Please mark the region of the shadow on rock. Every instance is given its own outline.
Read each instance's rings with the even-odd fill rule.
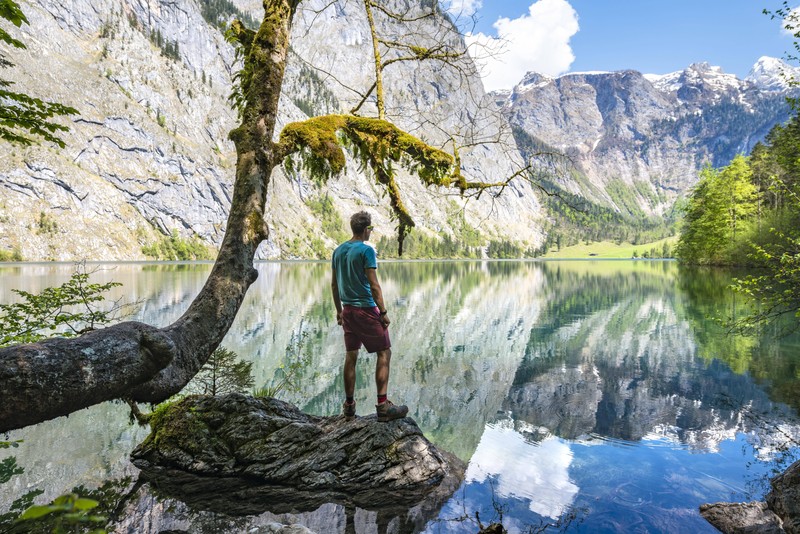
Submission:
[[[239,516],[263,514],[300,514],[322,509],[331,502],[344,512],[344,532],[356,532],[359,514],[371,516],[381,532],[417,532],[435,515],[463,480],[465,466],[458,458],[437,448],[427,440],[411,417],[379,424],[374,415],[347,421],[342,417],[321,417],[305,414],[292,405],[275,399],[256,399],[238,393],[221,397],[188,397],[157,411],[151,420],[152,433],[132,453],[133,463],[142,471],[141,475],[158,494],[181,501],[193,509]]]

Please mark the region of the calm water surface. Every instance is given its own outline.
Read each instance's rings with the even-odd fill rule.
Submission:
[[[681,270],[674,262],[556,261],[550,262],[384,262],[378,269],[392,321],[393,358],[389,397],[410,406],[410,413],[430,440],[469,463],[465,482],[445,504],[426,516],[414,532],[476,532],[475,511],[484,523],[501,518],[509,532],[527,532],[548,524],[570,532],[716,532],[696,512],[701,502],[759,500],[768,489],[767,478],[799,456],[800,342],[796,336],[777,340],[768,331],[753,337],[726,336],[708,317],[726,317],[743,311],[743,303],[725,289],[731,277],[721,272]],[[343,343],[330,296],[328,263],[259,263],[259,275],[223,345],[252,362],[257,387],[274,383],[277,369],[298,346],[314,356],[300,380],[302,392],[282,395],[312,414],[333,415],[340,411]],[[8,434],[25,442],[17,450],[0,452],[0,458],[13,454],[26,472],[0,487],[0,514],[26,490],[40,487],[50,499],[81,483],[92,488],[106,480],[137,474],[127,457],[148,431],[129,424],[126,406],[108,403]],[[263,516],[230,519],[144,493],[132,501],[119,531],[156,532],[169,527],[208,532],[235,532],[276,519],[303,523],[318,532],[396,532],[405,529],[373,512],[360,510],[348,520],[342,507],[332,504],[297,516]],[[139,302],[134,318],[163,326],[179,316],[204,284],[210,265],[104,264],[92,279],[124,283],[112,297]],[[35,292],[67,280],[74,268],[68,264],[0,265],[0,302],[14,301],[13,288]],[[359,360],[356,397],[361,415],[369,414],[374,403],[374,358],[363,354]]]

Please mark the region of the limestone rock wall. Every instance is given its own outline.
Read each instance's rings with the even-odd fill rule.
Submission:
[[[15,66],[2,74],[17,83],[13,88],[78,108],[80,115],[60,120],[71,129],[63,137],[66,149],[44,145],[26,147],[0,145],[0,250],[16,250],[27,260],[144,260],[141,248],[175,232],[184,239],[199,237],[213,248],[221,242],[230,203],[236,154],[227,134],[238,122],[227,100],[235,67],[233,49],[224,40],[221,31],[204,20],[197,0],[124,0],[120,2],[79,0],[32,0],[21,4],[31,25],[8,29],[29,46],[26,50],[10,52]],[[519,166],[517,151],[502,119],[489,111],[477,78],[448,73],[439,65],[419,66],[408,63],[387,71],[388,101],[397,124],[436,144],[444,144],[452,133],[477,146],[464,150],[464,167],[474,179],[497,181]],[[363,89],[369,85],[369,49],[365,18],[354,3],[336,2],[323,11],[326,1],[308,0],[296,19],[293,36],[294,54],[288,68],[279,120],[281,125],[308,117],[306,113],[345,112],[352,106],[353,93],[344,86]],[[326,257],[338,238],[323,232],[320,217],[307,206],[310,199],[329,194],[342,221],[359,208],[372,210],[380,235],[392,235],[396,224],[389,217],[388,202],[370,179],[352,163],[344,174],[322,187],[299,173],[288,177],[277,169],[269,190],[267,216],[272,235],[259,251],[259,258]],[[497,200],[486,197],[466,203],[466,219],[489,236],[501,236],[533,245],[541,240],[539,205],[530,186],[521,182]],[[452,232],[448,214],[455,209],[450,196],[423,188],[416,178],[404,174],[399,178],[405,201],[423,232]],[[251,2],[240,7],[258,17],[258,7]]]

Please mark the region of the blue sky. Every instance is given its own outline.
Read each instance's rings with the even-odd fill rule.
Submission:
[[[780,23],[761,13],[764,8],[773,9],[780,7],[780,0],[638,0],[451,0],[452,8],[475,13],[478,22],[473,31],[472,42],[493,43],[499,35],[506,38],[506,53],[486,59],[484,82],[488,89],[509,88],[528,71],[538,71],[553,76],[567,72],[633,69],[646,73],[663,74],[683,69],[692,63],[706,61],[743,78],[760,56],[782,57],[792,46],[792,37],[782,31]]]

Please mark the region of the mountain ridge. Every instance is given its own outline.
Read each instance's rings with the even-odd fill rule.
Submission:
[[[75,0],[68,6],[55,0],[27,0],[22,6],[32,24],[10,30],[30,46],[26,51],[14,51],[10,59],[25,67],[4,71],[22,90],[78,108],[82,114],[71,122],[66,148],[4,146],[0,175],[0,252],[13,250],[28,260],[145,259],[144,251],[173,238],[219,246],[232,194],[235,153],[227,134],[238,122],[227,100],[236,57],[217,26],[222,20],[209,20],[202,1]],[[678,199],[695,183],[703,164],[723,165],[738,152],[749,150],[789,114],[784,98],[794,90],[781,84],[780,72],[792,68],[775,58],[761,58],[744,81],[702,62],[659,78],[629,70],[612,73],[571,73],[554,79],[530,72],[512,91],[485,95],[475,73],[459,77],[433,65],[399,64],[386,71],[387,101],[398,126],[438,146],[448,147],[454,132],[462,145],[462,172],[479,181],[494,182],[512,175],[530,161],[536,164],[536,180],[630,218],[661,218],[670,213]],[[371,82],[369,28],[358,6],[312,0],[297,17],[278,121],[280,126],[315,115],[348,111],[359,98],[348,86],[366,89]],[[275,171],[268,195],[267,221],[272,233],[258,251],[259,259],[324,258],[347,231],[345,221],[352,211],[371,209],[380,236],[391,237],[396,228],[381,190],[351,159],[346,173],[321,186],[300,173]],[[426,189],[409,173],[398,175],[404,199],[418,225],[415,234],[432,240],[480,232],[484,243],[511,241],[520,253],[542,245],[549,222],[534,185],[524,180],[513,181],[498,199],[487,195],[463,203],[444,190]],[[237,0],[231,5],[258,18],[260,5],[252,0]],[[542,148],[563,153],[564,158],[536,160]],[[380,29],[390,35],[399,29],[384,21]],[[368,99],[364,109],[374,110],[374,100]],[[401,0],[393,0],[399,6],[415,6]],[[330,72],[338,68],[342,84]]]
[[[700,169],[705,165],[723,166],[739,153],[748,153],[775,125],[789,119],[789,107],[785,100],[795,89],[779,83],[780,72],[795,73],[799,71],[774,58],[761,58],[754,66],[748,79],[742,80],[706,63],[695,63],[680,71],[663,75],[649,75],[633,70],[610,72],[568,73],[552,78],[531,71],[510,91],[491,94],[518,135],[517,140],[524,157],[533,158],[541,146],[551,147],[564,153],[571,161],[569,168],[560,172],[551,166],[552,181],[562,190],[632,217],[663,217],[697,180]]]

